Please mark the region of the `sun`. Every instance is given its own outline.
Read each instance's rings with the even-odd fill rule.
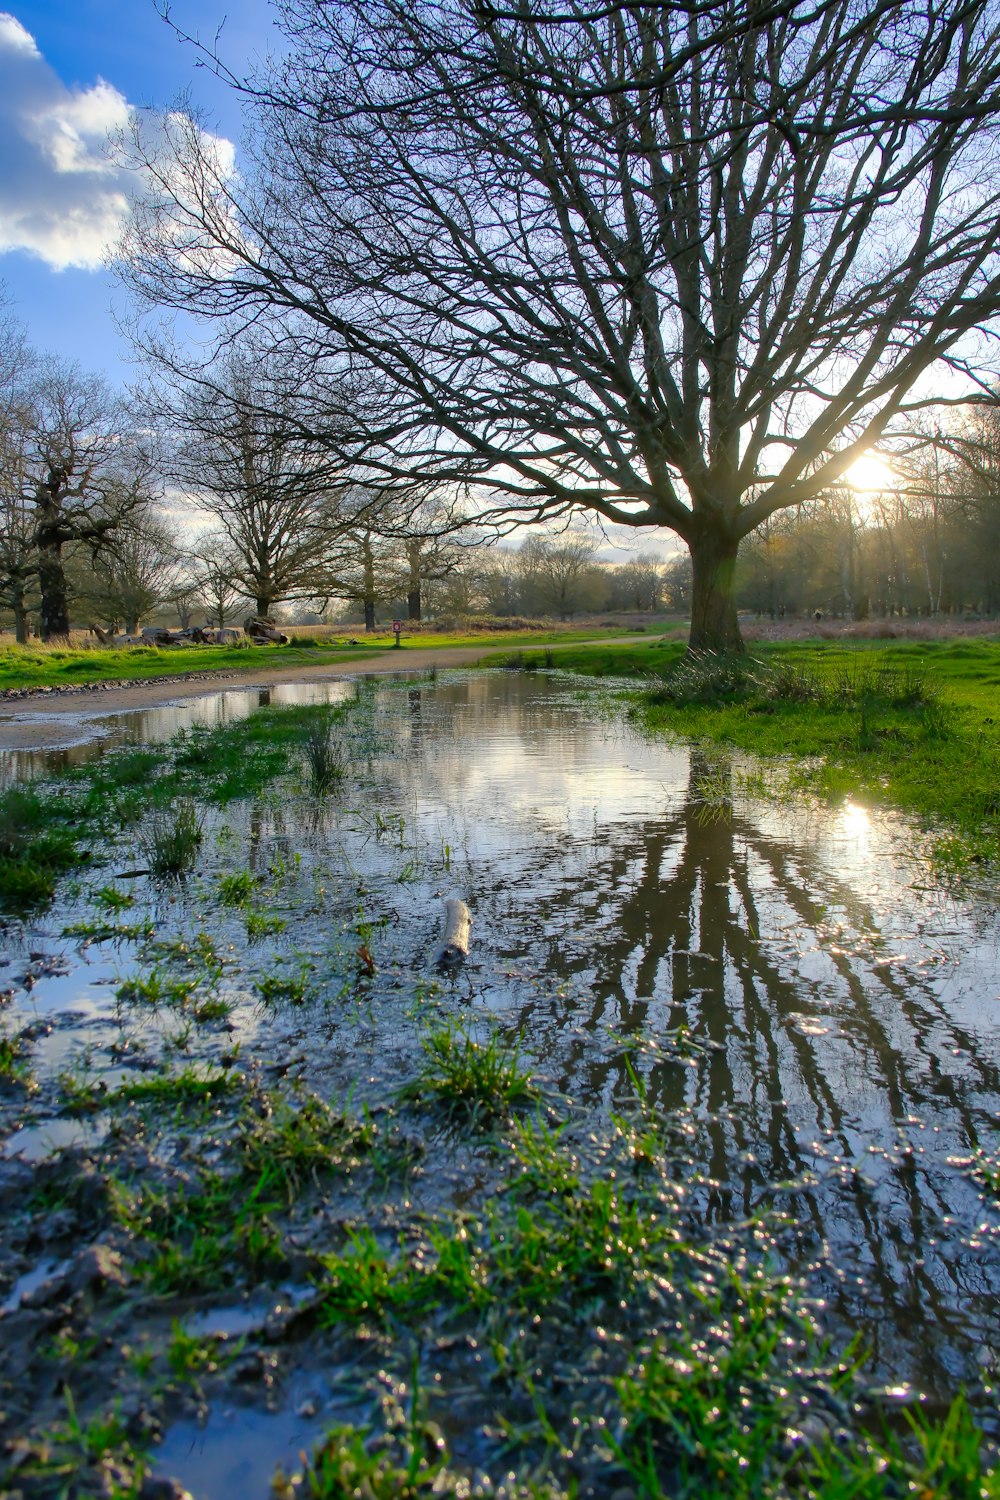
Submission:
[[[899,476],[889,464],[874,452],[868,452],[863,454],[848,467],[844,474],[845,479],[852,489],[859,493],[875,493],[897,489],[899,482]]]

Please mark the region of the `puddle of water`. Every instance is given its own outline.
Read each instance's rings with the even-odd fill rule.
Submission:
[[[26,1162],[37,1163],[49,1158],[59,1151],[71,1148],[88,1148],[98,1143],[103,1133],[99,1125],[91,1121],[86,1122],[61,1118],[22,1127],[11,1134],[0,1146],[0,1156],[8,1158],[19,1157]]]
[[[51,728],[59,748],[0,751],[3,782],[56,774],[89,762],[107,750],[149,743],[162,743],[181,731],[200,727],[211,728],[243,720],[261,708],[339,702],[353,694],[353,684],[342,680],[324,683],[285,683],[262,688],[231,688],[152,707],[124,712],[101,711],[99,693],[91,706],[71,709],[58,715],[33,713],[29,707],[18,713],[17,720]]]
[[[279,1315],[287,1308],[294,1307],[315,1294],[311,1286],[281,1288],[264,1298],[249,1297],[239,1305],[207,1309],[193,1315],[185,1320],[185,1330],[189,1335],[207,1338],[223,1337],[236,1338],[262,1326],[270,1317]]]
[[[50,1276],[70,1263],[53,1257],[44,1257],[30,1271],[17,1278],[8,1296],[0,1306],[0,1315],[16,1311],[23,1298],[40,1286]]]
[[[277,1463],[288,1472],[300,1467],[300,1454],[309,1451],[323,1431],[318,1419],[299,1416],[293,1407],[274,1413],[248,1409],[226,1408],[212,1410],[203,1425],[183,1420],[170,1427],[161,1445],[152,1453],[154,1472],[181,1482],[194,1500],[216,1500],[221,1494],[249,1500],[266,1500]]]
[[[246,974],[229,979],[233,1034],[245,1059],[283,1058],[289,1076],[378,1103],[420,1045],[395,989],[429,973],[446,895],[457,887],[474,912],[471,960],[445,983],[450,1007],[523,1030],[525,1056],[568,1109],[603,1121],[635,1099],[631,1068],[641,1075],[651,1103],[687,1115],[705,1216],[718,1223],[774,1203],[792,1216],[789,1269],[809,1274],[837,1338],[859,1333],[874,1352],[874,1371],[942,1395],[974,1377],[1000,1283],[1000,1215],[984,1204],[964,1162],[1000,1137],[1000,923],[992,906],[957,903],[933,887],[908,852],[913,839],[902,820],[850,804],[835,810],[741,793],[741,763],[644,738],[600,714],[570,686],[536,676],[479,673],[375,691],[379,730],[395,747],[324,804],[282,793],[208,819],[201,877],[177,897],[177,922],[210,921],[215,939],[262,969],[303,970],[325,1010],[264,1011]],[[299,1419],[232,1412],[205,1433],[172,1428],[159,1458],[199,1495],[235,1495],[255,1464],[305,1440]],[[127,948],[86,967],[66,944],[72,975],[40,977],[29,998],[16,995],[11,1014],[24,1023],[41,1014],[114,1021],[110,966],[122,977],[134,962]],[[275,870],[269,902],[290,926],[248,950],[241,915],[219,909],[210,896],[221,872]],[[338,997],[337,942],[354,941],[358,903],[373,927],[379,970],[363,1017]],[[181,728],[200,701],[117,722],[107,742],[134,743]],[[253,711],[255,692],[214,694],[216,723]],[[58,1123],[22,1129],[3,1149],[41,1153]],[[328,701],[354,689],[342,683],[309,687],[297,701]]]

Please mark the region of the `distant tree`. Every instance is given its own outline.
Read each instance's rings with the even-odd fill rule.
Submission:
[[[40,598],[40,629],[45,641],[69,635],[69,596],[63,550],[70,544],[86,544],[94,558],[99,557],[117,530],[149,504],[155,477],[153,456],[142,439],[128,407],[99,377],[84,374],[75,366],[51,358],[40,361],[29,388],[30,409],[25,440],[23,479],[31,505],[31,540]]]
[[[366,633],[376,628],[376,610],[379,603],[393,596],[392,567],[387,557],[388,543],[370,527],[361,525],[348,532],[342,533],[329,588],[330,594],[362,608]]]
[[[247,596],[241,591],[240,576],[242,571],[239,559],[231,548],[225,535],[219,532],[210,532],[201,538],[186,554],[186,585],[185,594],[190,604],[200,606],[215,627],[222,629]]]
[[[977,413],[948,438],[947,446],[952,458],[946,482],[947,518],[943,524],[952,571],[955,576],[954,593],[957,608],[964,605],[982,614],[1000,614],[1000,402]]]
[[[174,597],[181,583],[183,568],[178,539],[161,517],[147,508],[132,513],[113,532],[93,562],[93,594],[95,607],[103,611],[113,624],[122,623],[127,633],[136,634],[142,620],[158,606]]]
[[[643,552],[612,568],[609,576],[610,604],[612,608],[625,610],[654,611],[660,607],[662,599],[662,563],[655,554]]]
[[[28,346],[23,330],[9,318],[0,322],[0,605],[13,613],[16,640],[23,645],[28,639],[29,606],[36,601],[37,570],[34,546],[34,519],[28,471],[29,444],[32,427],[32,405],[30,397],[30,379],[36,363],[34,351]]]
[[[156,412],[164,429],[167,470],[195,508],[211,517],[222,540],[233,582],[263,616],[279,603],[327,594],[332,580],[331,556],[344,527],[342,502],[348,490],[322,446],[302,434],[296,395],[277,356],[245,343],[232,346],[214,369],[196,375],[175,370],[146,398],[150,413]]]
[[[585,609],[601,608],[606,597],[606,583],[595,562],[596,544],[592,537],[568,535],[552,538],[534,534],[525,539],[519,551],[522,599],[531,612],[557,614],[565,621]]]
[[[690,612],[692,597],[692,565],[690,557],[680,553],[665,565],[663,577],[663,597],[667,608],[673,612],[684,614]]]
[[[484,554],[479,567],[479,583],[487,613],[501,618],[513,616],[522,611],[521,574],[517,553],[510,548],[501,546],[488,549]]]

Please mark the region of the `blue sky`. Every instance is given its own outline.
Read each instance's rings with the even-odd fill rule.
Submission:
[[[128,343],[117,330],[113,311],[122,309],[122,297],[100,263],[102,249],[119,220],[129,181],[109,169],[103,153],[107,130],[122,123],[130,108],[165,107],[187,92],[214,130],[236,142],[240,135],[239,101],[204,68],[197,68],[195,50],[180,43],[147,0],[16,0],[7,6],[0,0],[0,279],[12,311],[39,349],[60,353],[117,382],[131,378]],[[172,13],[177,25],[209,42],[222,22],[221,52],[237,72],[273,48],[274,34],[267,0],[242,0],[237,14],[226,17],[224,0],[173,0]]]

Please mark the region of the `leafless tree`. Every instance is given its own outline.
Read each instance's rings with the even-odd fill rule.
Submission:
[[[40,597],[40,622],[42,639],[66,637],[69,630],[69,595],[63,554],[67,544],[85,544],[96,558],[119,527],[149,503],[155,484],[154,457],[122,399],[113,393],[101,378],[83,373],[76,366],[51,358],[40,361],[29,391],[30,409],[23,472],[31,508],[31,544]]]
[[[115,625],[121,623],[129,634],[136,633],[142,620],[157,606],[173,599],[182,581],[181,549],[177,537],[163,518],[147,506],[131,514],[111,534],[106,544],[93,561],[90,590],[94,606]]]
[[[185,596],[191,606],[200,605],[206,612],[209,620],[221,630],[246,596],[241,590],[239,579],[242,568],[224,533],[210,531],[204,535],[188,550],[186,558],[186,583]]]
[[[36,359],[21,328],[11,320],[5,319],[0,325],[0,605],[13,613],[16,639],[21,645],[28,640],[28,612],[36,584],[36,570],[33,543],[34,521],[26,469],[31,421],[30,382]]]
[[[583,609],[601,607],[607,597],[607,587],[595,562],[596,543],[592,537],[584,535],[565,535],[552,538],[534,533],[526,539],[519,551],[522,608],[531,613],[557,614],[565,621]]]
[[[340,534],[357,509],[356,492],[337,472],[336,462],[312,430],[303,429],[303,404],[278,355],[245,340],[229,347],[214,368],[184,373],[175,366],[146,398],[147,408],[163,425],[167,471],[197,509],[211,518],[222,540],[230,581],[266,616],[275,604],[329,593],[332,580],[331,555]]]
[[[661,604],[663,564],[654,553],[641,552],[612,568],[609,583],[609,604],[611,608],[629,610],[656,611]]]
[[[483,512],[531,519],[586,508],[618,524],[672,528],[689,546],[693,563],[692,644],[723,649],[741,645],[732,587],[738,543],[771,515],[823,492],[862,451],[942,391],[942,364],[975,381],[988,365],[980,337],[1000,306],[1000,180],[995,172],[1000,76],[997,0],[819,0],[819,4],[709,0],[697,5],[539,0],[504,8],[486,0],[284,0],[279,7],[290,50],[270,75],[243,84],[257,120],[256,171],[234,176],[197,122],[173,115],[153,144],[136,143],[151,184],[122,253],[126,277],[145,298],[194,313],[280,319],[305,370],[349,372],[361,389],[369,372],[385,395],[365,411],[369,431],[348,453],[375,480],[405,473],[470,484]]]

